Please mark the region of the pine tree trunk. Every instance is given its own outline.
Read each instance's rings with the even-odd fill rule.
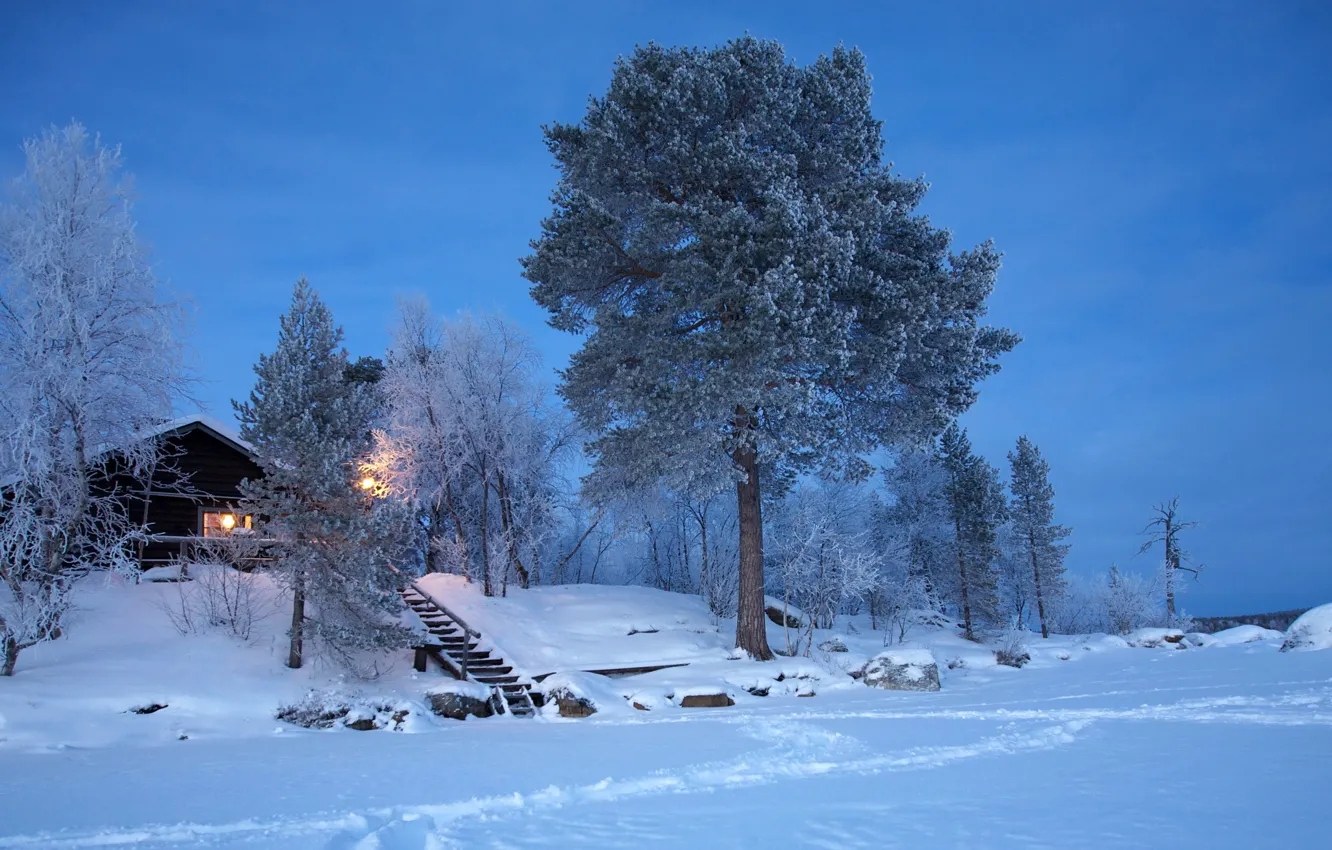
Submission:
[[[18,642],[14,637],[7,635],[3,641],[2,651],[0,651],[0,677],[9,677],[13,676],[20,650]]]
[[[739,527],[739,587],[737,617],[736,645],[757,660],[770,660],[774,658],[766,638],[766,618],[764,600],[764,576],[761,501],[758,474],[757,451],[752,444],[744,443],[733,452],[733,460],[746,477],[737,483]],[[742,410],[737,413],[737,419],[743,418],[746,425],[751,421],[749,415]]]
[[[957,539],[957,554],[959,570],[962,610],[964,622],[965,638],[974,641],[971,612],[969,601],[969,589],[961,525],[955,520],[955,531]]]
[[[1043,599],[1041,577],[1035,542],[1029,536],[1029,543],[1033,573],[1035,591],[1042,636],[1043,639],[1048,639],[1049,635]]]
[[[303,629],[305,617],[305,580],[303,572],[298,576],[293,589],[293,607],[290,634],[290,646],[287,667],[294,669],[302,668],[303,661]]]

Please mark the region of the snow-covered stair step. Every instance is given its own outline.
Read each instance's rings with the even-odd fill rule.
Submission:
[[[436,659],[439,663],[451,662],[454,666],[453,674],[465,670],[465,678],[499,689],[504,698],[504,706],[511,715],[519,717],[534,717],[536,705],[531,694],[531,683],[523,681],[506,661],[489,650],[478,651],[481,639],[474,630],[469,631],[447,611],[412,585],[400,592],[402,599],[424,625],[429,636],[429,650],[439,653]],[[425,664],[426,655],[418,655],[418,664]]]

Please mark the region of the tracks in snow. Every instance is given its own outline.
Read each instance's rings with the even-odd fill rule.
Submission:
[[[1082,731],[1105,721],[1160,721],[1292,726],[1332,726],[1332,689],[1322,688],[1267,697],[1221,696],[1130,708],[942,708],[935,710],[802,711],[788,714],[701,715],[696,719],[729,724],[761,746],[733,759],[706,762],[624,778],[461,799],[432,804],[226,823],[152,824],[134,828],[43,833],[0,837],[0,848],[59,848],[197,846],[245,844],[292,847],[325,847],[334,850],[436,850],[459,846],[449,835],[476,822],[539,815],[557,809],[669,795],[706,793],[827,777],[941,769],[975,760],[1017,755],[1074,745]],[[921,719],[995,722],[1005,731],[966,743],[872,752],[863,740],[836,731],[824,722],[855,719],[895,721]]]

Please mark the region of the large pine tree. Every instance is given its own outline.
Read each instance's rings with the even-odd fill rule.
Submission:
[[[804,68],[789,61],[778,43],[745,37],[711,50],[642,46],[616,64],[606,96],[592,100],[581,123],[548,125],[545,137],[561,171],[552,213],[524,266],[536,301],[549,310],[553,327],[587,336],[563,377],[561,393],[584,426],[599,436],[589,447],[595,464],[588,491],[596,494],[662,480],[681,493],[737,488],[740,557],[737,644],[756,658],[771,658],[764,627],[761,468],[769,481],[784,481],[803,468],[864,475],[863,452],[905,436],[932,435],[975,400],[977,382],[997,369],[995,358],[1017,342],[1012,333],[979,325],[1000,261],[991,245],[950,254],[949,235],[915,212],[926,190],[924,182],[896,177],[884,160],[881,126],[870,111],[870,82],[861,53],[839,48]]]
[[[375,402],[374,387],[352,368],[330,311],[303,277],[295,286],[291,306],[281,320],[277,347],[272,355],[261,355],[255,370],[258,379],[247,403],[234,402],[243,438],[253,446],[265,473],[261,481],[244,483],[245,509],[257,516],[257,535],[275,541],[274,571],[291,592],[292,612],[288,666],[299,669],[305,660],[305,637],[313,636],[338,659],[351,660],[357,650],[400,645],[407,635],[391,620],[401,604],[395,591],[402,579],[394,566],[403,556],[409,528],[407,517],[392,502],[378,501],[360,485],[359,463],[369,451]]]
[[[1005,499],[997,470],[983,458],[974,454],[966,432],[953,422],[944,432],[939,441],[939,461],[946,473],[945,492],[954,529],[954,553],[958,578],[957,599],[967,639],[975,640],[974,627],[977,621],[992,617],[997,609],[997,582],[996,561],[999,555],[998,532],[1005,519]]]
[[[1008,454],[1011,472],[1010,489],[1012,496],[1010,515],[1016,544],[1024,561],[1028,564],[1043,638],[1048,638],[1047,604],[1060,595],[1064,586],[1064,560],[1069,547],[1061,542],[1071,531],[1054,523],[1054,491],[1048,480],[1049,466],[1036,446],[1024,435],[1017,440],[1015,451]]]

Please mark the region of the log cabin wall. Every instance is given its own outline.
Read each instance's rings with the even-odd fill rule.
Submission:
[[[135,522],[143,521],[145,484],[147,493],[147,524],[149,534],[176,537],[197,537],[203,534],[201,514],[205,508],[230,509],[237,507],[241,496],[239,486],[244,479],[256,480],[262,477],[262,470],[246,451],[207,427],[195,422],[164,435],[164,460],[146,481],[116,471],[111,474],[111,484],[125,495],[126,510]],[[178,541],[152,541],[145,546],[141,558],[141,565],[146,567],[161,564],[181,555],[183,544]]]

